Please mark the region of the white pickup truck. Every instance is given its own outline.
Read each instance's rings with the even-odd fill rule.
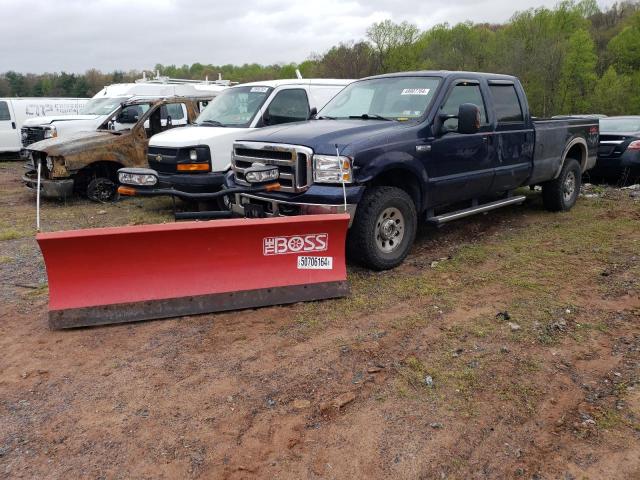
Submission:
[[[158,134],[150,139],[148,153],[148,165],[159,173],[160,184],[166,187],[193,193],[215,191],[222,186],[226,172],[230,169],[233,142],[253,129],[268,126],[306,120],[321,108],[353,80],[341,79],[286,79],[284,80],[262,81],[232,86],[215,98],[199,116],[195,125]]]
[[[200,98],[204,101],[208,101],[227,88],[230,83],[226,81],[204,82],[200,83],[180,81],[181,83],[168,78],[164,84],[161,76],[159,80],[141,80],[134,83],[113,84],[105,87],[89,100],[78,115],[61,116],[57,115],[36,117],[25,121],[22,128],[22,147],[25,148],[33,143],[45,139],[66,136],[72,133],[94,131],[102,125],[124,102],[137,98],[144,99],[163,98],[182,96],[194,99]]]

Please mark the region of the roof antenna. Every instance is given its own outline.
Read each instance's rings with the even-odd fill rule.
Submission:
[[[296,68],[295,72],[296,74],[297,79],[302,79],[303,77],[299,69]]]

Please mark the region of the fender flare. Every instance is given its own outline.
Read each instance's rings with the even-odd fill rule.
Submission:
[[[580,163],[581,172],[585,172],[586,167],[588,152],[588,148],[587,143],[585,139],[581,137],[574,137],[566,146],[563,152],[562,156],[562,160],[557,170],[554,175],[553,179],[557,179],[564,166],[567,156],[569,152],[574,146],[579,145],[581,146],[581,152],[582,154],[580,159],[578,159]]]

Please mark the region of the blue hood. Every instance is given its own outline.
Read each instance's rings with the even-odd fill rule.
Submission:
[[[237,139],[238,140],[291,144],[309,147],[317,154],[335,154],[336,143],[341,154],[346,146],[351,146],[361,141],[371,140],[374,134],[378,143],[384,142],[384,134],[398,133],[399,122],[393,121],[371,120],[314,120],[264,128]]]

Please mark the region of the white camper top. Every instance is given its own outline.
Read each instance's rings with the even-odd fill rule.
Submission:
[[[318,78],[319,79],[308,78],[296,79],[286,79],[268,80],[239,84],[232,87],[261,86],[266,86],[274,88],[285,85],[312,85],[316,86],[321,85],[342,85],[346,86],[354,81],[353,79],[336,79]]]
[[[93,98],[105,98],[128,97],[138,96],[149,97],[170,97],[175,96],[198,97],[213,97],[228,87],[223,85],[200,83],[174,84],[149,83],[123,83],[119,84],[113,84],[105,87],[97,93]]]

